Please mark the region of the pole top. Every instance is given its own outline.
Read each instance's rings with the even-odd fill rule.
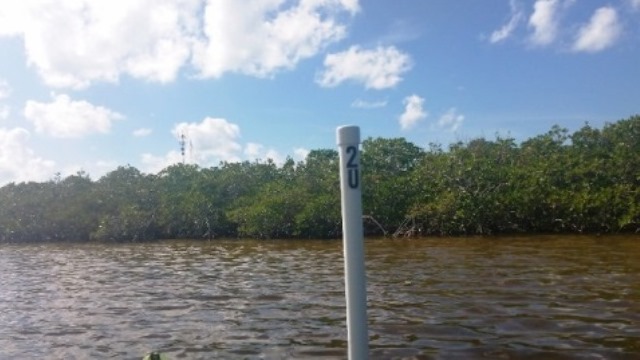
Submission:
[[[344,145],[356,145],[360,143],[360,130],[358,126],[352,125],[342,126],[338,127],[336,131],[337,139],[337,146]]]

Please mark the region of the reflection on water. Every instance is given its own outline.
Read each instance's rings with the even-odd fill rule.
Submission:
[[[79,359],[94,358],[140,359],[149,350],[162,350],[175,359],[250,358],[342,358],[346,357],[344,301],[341,243],[337,241],[242,241],[214,242],[165,242],[157,244],[119,245],[41,245],[0,247],[0,359],[31,358]],[[383,240],[370,240],[366,242],[371,358],[464,359],[468,358],[601,359],[640,359],[640,237],[538,238]]]

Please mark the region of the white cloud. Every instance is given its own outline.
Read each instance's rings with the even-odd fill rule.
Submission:
[[[531,42],[535,45],[543,46],[548,45],[556,39],[558,30],[558,21],[560,2],[559,0],[537,0],[534,5],[534,11],[529,19],[529,26],[533,28],[533,33],[530,38]]]
[[[447,112],[440,117],[437,123],[440,128],[452,132],[454,132],[461,127],[464,121],[465,117],[457,112],[456,108],[450,108]]]
[[[310,152],[310,150],[305,148],[295,148],[294,151],[294,159],[300,161],[304,161]]]
[[[38,181],[45,181],[53,176],[55,163],[53,161],[44,159],[36,155],[32,149],[28,146],[28,142],[30,135],[26,129],[20,128],[11,128],[13,129],[0,128],[0,185],[9,182]]]
[[[630,2],[631,7],[635,10],[640,10],[640,0],[629,0]]]
[[[250,142],[245,145],[244,153],[248,159],[253,160],[260,160],[265,161],[270,158],[274,163],[279,164],[284,163],[284,157],[276,150],[272,148],[265,148],[265,146],[261,144],[255,143]]]
[[[266,77],[281,69],[292,69],[300,60],[314,56],[327,45],[346,37],[346,28],[339,20],[339,16],[345,12],[353,14],[359,10],[357,0],[304,0],[297,2],[274,0],[217,0],[208,2],[204,11],[204,38],[197,42],[194,48],[193,62],[204,77],[218,77],[227,72],[236,72],[262,77]]]
[[[515,0],[510,0],[510,8],[511,14],[508,22],[499,29],[494,31],[491,35],[489,39],[490,43],[497,43],[507,39],[513,32],[521,21],[523,17],[523,13],[521,9],[520,10]]]
[[[272,160],[275,164],[280,165],[284,164],[285,159],[277,150],[270,148],[266,151],[264,158],[264,159],[268,159]]]
[[[4,99],[9,97],[11,93],[11,88],[9,84],[6,80],[0,79],[0,100]]]
[[[19,36],[23,37],[28,63],[36,68],[48,86],[82,88],[94,81],[116,82],[122,73],[153,81],[165,82],[173,80],[181,66],[189,59],[191,43],[198,27],[196,15],[200,5],[200,0],[142,0],[120,1],[116,5],[110,0],[26,0],[4,4],[0,9],[0,20],[0,35]]]
[[[622,27],[618,11],[612,6],[602,6],[594,12],[589,22],[579,28],[570,46],[570,50],[577,52],[597,52],[613,45],[620,37],[622,33]],[[555,42],[564,35],[575,25],[568,28],[562,28],[561,20],[568,9],[576,4],[578,0],[535,0],[532,12],[528,20],[528,26],[531,30],[528,40],[534,46],[547,46]],[[525,14],[516,0],[510,0],[511,16],[508,22],[501,28],[493,32],[488,40],[492,43],[497,43],[510,37],[518,26]],[[632,9],[640,10],[640,0],[627,0]]]
[[[206,167],[218,165],[221,161],[236,162],[246,159],[252,161],[257,160],[266,161],[270,159],[278,165],[284,164],[286,157],[273,148],[257,143],[249,142],[242,146],[238,141],[240,137],[240,128],[235,124],[224,119],[207,117],[201,123],[181,123],[176,125],[172,131],[173,136],[177,141],[181,141],[184,134],[185,148],[184,158],[180,151],[176,150],[169,151],[165,156],[159,156],[148,153],[142,154],[141,158],[143,171],[150,173],[157,173],[168,166],[182,162],[191,163]],[[302,159],[310,152],[304,148],[294,149],[295,158]]]
[[[4,2],[0,8],[0,36],[14,36],[21,35],[25,26],[24,22],[28,15],[29,2],[25,1],[15,1],[13,2]]]
[[[279,70],[293,68],[299,61],[313,56],[330,44],[344,38],[346,34],[345,15],[353,15],[359,11],[358,0],[245,0],[131,0],[114,2],[110,0],[24,0],[5,2],[0,8],[0,36],[22,37],[28,64],[34,66],[47,85],[57,87],[84,88],[97,81],[117,82],[123,74],[155,82],[169,82],[174,80],[185,65],[191,64],[202,77],[218,77],[229,71],[263,77],[270,76]]]
[[[143,171],[147,172],[156,173],[168,166],[182,162],[193,163],[202,166],[215,166],[221,161],[235,162],[241,160],[240,154],[242,150],[242,146],[237,141],[240,136],[239,126],[224,119],[207,117],[198,123],[178,123],[171,132],[176,141],[181,141],[184,134],[185,149],[184,158],[180,151],[172,150],[164,156],[158,156],[148,153],[142,154]]]
[[[34,123],[36,131],[60,138],[77,138],[94,133],[109,133],[112,122],[123,118],[123,116],[105,107],[97,106],[85,101],[75,101],[65,94],[57,95],[53,94],[53,102],[47,103],[42,103],[31,100],[27,101],[24,111],[24,116],[29,120]]]
[[[353,102],[352,101],[351,107],[356,108],[366,109],[370,109],[381,108],[387,106],[387,100],[373,101],[367,101],[359,99],[358,99]]]
[[[346,51],[327,55],[324,61],[325,71],[317,77],[317,81],[321,86],[328,87],[336,86],[347,80],[351,80],[364,83],[366,89],[383,89],[393,87],[402,80],[401,75],[411,68],[411,60],[408,54],[402,52],[392,46],[384,47],[380,46],[373,50],[366,50],[362,49],[358,46],[353,46]]]
[[[141,160],[142,164],[141,168],[142,172],[156,174],[165,168],[171,165],[177,164],[183,161],[180,152],[176,151],[171,151],[164,156],[158,156],[151,154],[147,153],[141,154]]]
[[[608,7],[602,7],[596,10],[591,18],[589,23],[581,27],[576,38],[573,48],[574,51],[597,52],[602,50],[612,45],[618,39],[622,32],[622,28],[618,21],[617,13],[615,9],[607,6]]]
[[[242,150],[242,147],[237,141],[240,136],[240,130],[238,125],[231,123],[224,119],[207,117],[201,123],[178,123],[171,132],[178,141],[183,134],[185,137],[187,152],[191,151],[189,155],[191,161],[202,165],[215,164],[220,161],[239,161],[238,153]]]
[[[136,137],[145,137],[151,134],[152,133],[152,129],[148,128],[140,128],[135,130],[134,130],[132,134]]]
[[[99,160],[97,161],[89,162],[80,167],[79,170],[83,170],[90,174],[92,179],[98,179],[103,176],[112,171],[116,170],[118,166],[123,165],[118,162],[114,160]]]
[[[244,154],[249,157],[254,158],[258,158],[263,150],[264,146],[260,144],[254,143],[247,143],[244,150]]]
[[[420,121],[426,118],[428,114],[426,112],[423,108],[424,99],[416,95],[412,95],[404,98],[405,109],[402,115],[400,116],[399,121],[402,130],[407,130],[413,127]]]

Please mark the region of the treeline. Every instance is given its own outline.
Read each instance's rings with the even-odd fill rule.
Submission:
[[[450,235],[569,232],[639,232],[640,225],[640,115],[598,128],[586,125],[574,133],[556,126],[546,133],[517,144],[514,139],[498,137],[494,140],[478,139],[452,144],[446,150],[435,143],[423,149],[401,138],[366,139],[362,145],[363,197],[366,231],[371,234]],[[130,166],[120,167],[95,181],[82,173],[41,183],[11,183],[0,188],[0,242],[79,241],[142,241],[167,238],[218,238],[241,237],[264,238],[336,238],[341,234],[338,163],[338,151],[323,149],[311,151],[304,162],[296,163],[290,159],[280,166],[270,162],[221,163],[218,167],[204,168],[186,164],[173,165],[156,174],[145,174]]]

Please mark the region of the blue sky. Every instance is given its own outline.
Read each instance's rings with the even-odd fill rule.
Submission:
[[[84,169],[94,180],[121,165],[130,164],[149,174],[183,160],[178,143],[182,134],[187,139],[185,161],[208,167],[222,162],[272,158],[280,164],[288,156],[301,161],[309,150],[335,147],[335,128],[343,124],[359,124],[363,137],[404,137],[423,148],[433,142],[445,145],[478,137],[511,136],[520,141],[547,131],[554,123],[574,131],[587,122],[595,127],[640,113],[640,0],[493,0],[489,1],[413,0],[36,0],[2,2],[0,9],[0,183],[49,180],[58,172],[65,176]]]

